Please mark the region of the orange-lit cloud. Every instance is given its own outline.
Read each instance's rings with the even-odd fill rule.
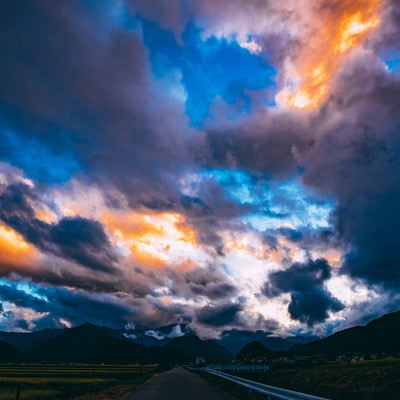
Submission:
[[[261,241],[257,236],[253,234],[245,233],[225,232],[223,236],[224,242],[224,249],[226,253],[238,252],[245,253],[250,253],[254,257],[259,260],[264,260],[268,258],[269,249],[268,246],[264,245]]]
[[[319,257],[322,257],[326,259],[330,265],[336,268],[339,268],[341,264],[341,259],[343,255],[343,254],[342,250],[333,248],[330,248],[325,251],[316,255]]]
[[[187,269],[206,263],[209,257],[197,240],[197,233],[194,227],[188,223],[183,215],[176,211],[166,212],[153,211],[145,208],[133,210],[129,209],[125,198],[122,194],[115,192],[113,197],[117,198],[121,208],[115,209],[109,207],[101,190],[95,186],[84,187],[77,181],[71,181],[69,192],[59,191],[52,194],[53,199],[62,215],[70,217],[78,215],[97,220],[103,223],[106,231],[113,244],[119,251],[124,265],[134,266],[157,267],[173,266],[174,268]],[[51,218],[51,214],[36,210],[37,215],[44,219]]]
[[[333,77],[344,58],[350,51],[360,45],[371,31],[379,25],[382,0],[337,0],[322,6],[320,5],[312,10],[313,20],[318,21],[313,30],[308,32],[306,40],[295,59],[288,62],[287,68],[286,85],[277,95],[278,103],[291,107],[303,109],[317,107],[326,97],[329,92]]]
[[[20,235],[12,229],[0,223],[0,243],[1,265],[7,266],[7,268],[12,267],[17,267],[22,266],[30,264],[32,260],[37,254],[37,252],[35,248],[24,240],[21,235]]]
[[[245,232],[247,233],[224,232],[223,236],[224,242],[224,249],[227,254],[232,253],[240,254],[239,253],[251,255],[251,257],[257,260],[265,262],[269,262],[270,265],[274,265],[279,268],[288,259],[295,261],[303,261],[305,258],[305,253],[294,243],[282,236],[277,236],[275,245],[273,246],[263,243],[260,237],[255,233]]]
[[[134,211],[126,211],[122,212],[109,212],[104,214],[101,219],[116,244],[125,255],[132,257],[135,261],[142,265],[148,266],[163,267],[173,263],[176,266],[187,268],[195,267],[192,258],[199,249],[194,228],[186,222],[184,217],[180,214],[175,212],[166,212],[158,213],[147,211],[142,212]]]
[[[45,207],[40,205],[40,206],[35,207],[34,205],[35,214],[36,218],[40,220],[49,224],[57,222],[57,215],[56,215]]]

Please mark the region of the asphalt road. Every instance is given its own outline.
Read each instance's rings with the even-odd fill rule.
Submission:
[[[123,400],[232,400],[232,398],[224,394],[205,380],[197,375],[182,368],[175,368],[171,370],[160,374],[142,385]]]

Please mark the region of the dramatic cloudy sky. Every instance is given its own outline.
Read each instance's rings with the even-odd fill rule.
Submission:
[[[304,333],[326,334],[400,308],[400,6],[398,0],[21,0],[2,0],[0,10],[0,330],[28,331],[90,322],[119,328],[130,322],[152,327],[186,321],[205,338],[227,329],[265,329],[280,335]]]

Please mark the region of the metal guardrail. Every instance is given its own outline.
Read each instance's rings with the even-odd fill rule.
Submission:
[[[267,395],[270,399],[289,400],[329,400],[329,399],[311,395],[271,386],[264,384],[248,380],[208,368],[203,368],[202,370],[211,374],[215,375],[243,386],[248,388],[254,391]]]
[[[245,364],[243,365],[211,365],[207,367],[212,370],[221,371],[244,372],[268,372],[270,368],[269,365],[259,365]]]

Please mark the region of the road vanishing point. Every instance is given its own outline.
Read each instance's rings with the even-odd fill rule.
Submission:
[[[232,397],[222,392],[211,384],[196,374],[179,367],[158,375],[141,385],[123,400],[212,400],[232,400]]]

